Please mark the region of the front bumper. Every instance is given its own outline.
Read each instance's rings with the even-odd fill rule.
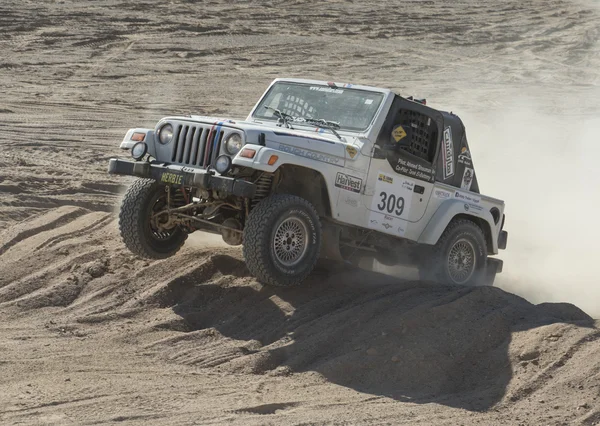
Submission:
[[[108,173],[112,174],[129,175],[144,178],[150,178],[156,180],[161,183],[179,186],[187,186],[222,192],[246,198],[253,198],[256,188],[254,183],[239,179],[216,175],[212,171],[162,163],[155,162],[151,163],[144,161],[136,161],[117,159],[109,159]]]

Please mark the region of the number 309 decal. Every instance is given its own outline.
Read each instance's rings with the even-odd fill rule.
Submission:
[[[388,214],[393,214],[394,212],[397,216],[401,216],[404,210],[405,202],[404,197],[398,197],[393,194],[389,194],[383,191],[379,194],[381,198],[380,202],[377,206],[378,210],[385,213],[387,211]]]

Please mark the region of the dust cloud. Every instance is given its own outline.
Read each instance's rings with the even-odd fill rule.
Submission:
[[[506,251],[499,253],[505,262],[503,273],[498,276],[496,285],[508,291],[518,294],[535,303],[557,301],[574,303],[596,318],[600,318],[600,289],[596,256],[600,239],[600,223],[596,220],[600,203],[600,177],[597,170],[597,160],[600,156],[600,119],[593,108],[587,112],[581,106],[600,95],[598,88],[591,86],[581,97],[581,105],[577,105],[577,97],[570,97],[571,101],[556,102],[556,95],[548,96],[546,91],[531,89],[520,93],[516,91],[506,98],[496,101],[498,108],[488,111],[462,115],[466,125],[482,192],[506,200],[506,229],[509,233],[509,243]]]
[[[446,78],[456,97],[439,91],[434,98],[440,108],[453,109],[464,120],[482,194],[502,199],[506,202],[506,229],[509,233],[507,250],[500,252],[499,257],[504,260],[504,272],[498,276],[495,285],[524,297],[532,302],[572,302],[596,318],[600,318],[600,287],[596,257],[600,235],[600,223],[597,219],[600,203],[600,176],[597,165],[600,151],[600,50],[599,3],[585,0],[556,3],[541,25],[522,26],[521,41],[509,48],[498,44],[486,55],[470,56],[468,65],[451,67]]]

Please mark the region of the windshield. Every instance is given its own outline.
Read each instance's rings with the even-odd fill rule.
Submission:
[[[334,88],[323,85],[283,82],[277,82],[272,86],[255,111],[253,117],[261,119],[279,120],[279,115],[275,110],[293,117],[290,121],[292,125],[308,125],[302,119],[318,119],[338,123],[341,130],[358,131],[366,130],[371,123],[384,97],[383,93],[338,87]],[[301,119],[296,122],[295,118]]]

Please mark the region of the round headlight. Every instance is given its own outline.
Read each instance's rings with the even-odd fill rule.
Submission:
[[[242,137],[237,133],[232,133],[227,139],[225,143],[225,147],[227,152],[231,155],[236,155],[241,149],[243,144],[242,141]]]
[[[223,174],[227,173],[230,169],[232,164],[232,161],[230,157],[226,155],[222,155],[217,158],[215,165],[215,169],[216,169],[218,173]]]
[[[158,132],[158,138],[160,143],[164,145],[164,144],[168,144],[172,140],[173,136],[173,128],[170,124],[166,124],[160,128]]]
[[[139,142],[134,145],[133,146],[131,150],[131,154],[134,159],[138,161],[140,160],[146,155],[147,151],[147,147],[146,143],[142,142]]]

